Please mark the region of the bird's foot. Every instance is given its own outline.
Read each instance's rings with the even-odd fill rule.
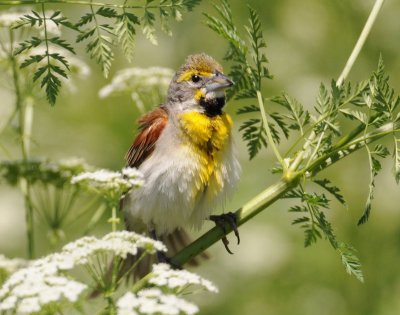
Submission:
[[[228,246],[229,242],[226,236],[227,233],[226,224],[228,224],[234,232],[235,235],[237,239],[237,243],[239,246],[240,242],[240,237],[239,232],[237,226],[237,219],[236,214],[232,213],[233,212],[230,212],[219,215],[212,215],[208,218],[212,221],[219,227],[223,230],[224,234],[222,238],[222,243],[223,241],[224,246],[228,253],[233,254],[233,253],[229,248]]]

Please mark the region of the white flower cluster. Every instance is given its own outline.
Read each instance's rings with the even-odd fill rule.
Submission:
[[[15,21],[19,20],[19,18],[25,14],[28,14],[28,12],[23,12],[25,13],[19,12],[15,12],[7,11],[0,14],[0,27],[10,27]]]
[[[166,287],[173,290],[178,290],[192,286],[197,286],[210,292],[218,293],[218,289],[210,280],[204,279],[198,275],[185,270],[177,270],[171,269],[170,265],[162,263],[153,265],[152,273],[154,276],[148,282],[159,287]]]
[[[36,261],[26,268],[21,269],[14,273],[4,284],[0,290],[0,311],[6,311],[15,312],[21,314],[37,312],[41,310],[47,304],[64,300],[71,302],[76,302],[80,295],[87,287],[86,285],[63,276],[62,271],[70,269],[74,266],[71,261],[65,260],[64,256],[56,254],[42,258]]]
[[[99,97],[103,99],[107,97],[128,93],[130,94],[133,101],[140,110],[144,112],[145,108],[144,103],[149,102],[156,103],[162,101],[166,94],[170,82],[174,74],[173,69],[161,67],[139,68],[134,67],[118,71],[110,84],[103,87],[99,92]]]
[[[116,172],[102,169],[92,172],[85,172],[77,175],[72,178],[71,183],[74,184],[78,184],[82,185],[99,193],[103,194],[104,197],[118,198],[119,200],[119,195],[134,187],[139,187],[143,185],[143,177],[140,172],[133,168],[125,168],[120,172]]]
[[[104,87],[99,92],[99,97],[103,98],[123,92],[133,92],[139,90],[142,92],[146,91],[150,91],[156,88],[167,89],[174,74],[173,70],[168,68],[159,67],[141,68],[134,67],[118,71],[112,80],[112,82]]]
[[[116,231],[118,232],[113,232],[106,235],[101,239],[90,236],[84,237],[66,245],[62,248],[62,253],[71,259],[75,265],[87,264],[90,258],[95,256],[98,253],[111,253],[122,258],[126,258],[128,254],[135,255],[138,253],[138,248],[143,249],[152,254],[158,251],[165,251],[167,250],[164,244],[160,242],[133,232],[125,231]]]
[[[139,247],[149,253],[153,253],[157,251],[167,251],[166,247],[160,242],[132,232],[125,231],[111,232],[100,239],[93,237],[84,237],[64,246],[61,252],[50,255],[35,261],[28,267],[19,270],[9,277],[0,290],[0,311],[7,311],[19,313],[28,313],[37,312],[49,303],[63,301],[76,302],[80,295],[88,286],[68,278],[64,275],[65,271],[70,270],[77,266],[87,264],[99,254],[103,255],[109,253],[124,258],[129,254],[136,255]]]
[[[27,261],[23,259],[15,258],[11,259],[4,256],[5,255],[0,254],[0,271],[2,270],[7,274],[11,274],[20,269],[26,266],[27,266],[28,262]]]
[[[143,289],[136,294],[129,292],[120,298],[117,303],[117,315],[128,315],[151,314],[175,315],[184,314],[190,315],[198,313],[198,307],[195,305],[187,301],[172,294],[165,294],[160,290],[156,288],[150,289]]]

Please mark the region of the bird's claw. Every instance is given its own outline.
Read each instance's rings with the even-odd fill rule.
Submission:
[[[239,246],[240,242],[240,237],[239,232],[237,226],[237,218],[235,214],[231,212],[230,212],[219,215],[212,215],[208,218],[212,221],[219,227],[223,230],[224,234],[222,238],[222,243],[223,241],[224,246],[228,253],[233,254],[233,253],[229,248],[228,246],[229,242],[226,236],[227,232],[226,228],[226,224],[230,224],[229,225],[232,229],[237,239],[237,243]]]

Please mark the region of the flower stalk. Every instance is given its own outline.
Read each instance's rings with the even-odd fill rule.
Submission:
[[[23,104],[23,98],[20,83],[18,64],[16,58],[13,54],[13,47],[14,37],[13,32],[11,29],[9,33],[10,37],[10,43],[11,45],[9,58],[10,58],[15,96],[15,106],[18,117],[18,129],[22,159],[26,163],[29,159],[30,143],[33,112],[33,107],[31,103]],[[27,239],[27,253],[29,259],[33,259],[35,255],[34,228],[34,210],[31,193],[31,184],[25,179],[21,179],[20,188],[24,196],[25,208],[25,216]]]

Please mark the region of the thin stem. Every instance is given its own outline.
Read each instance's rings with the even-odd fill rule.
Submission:
[[[348,60],[344,68],[337,81],[337,86],[341,86],[351,70],[364,45],[367,38],[378,15],[383,5],[384,0],[376,0],[365,25],[358,39]]]
[[[268,140],[271,147],[276,157],[284,169],[286,168],[285,163],[278,150],[273,139],[271,131],[269,127],[269,125],[263,102],[263,98],[260,91],[258,89],[257,92],[257,97],[259,105],[263,123],[264,128],[267,134]]]
[[[10,59],[12,67],[13,82],[16,98],[15,105],[18,115],[19,126],[18,130],[20,138],[20,144],[23,162],[27,162],[29,158],[30,129],[27,125],[28,120],[26,116],[26,112],[27,106],[23,106],[23,98],[20,86],[20,82],[17,61],[14,55],[10,54]],[[31,194],[31,184],[26,180],[21,180],[21,190],[24,196],[25,207],[26,211],[25,216],[27,239],[27,250],[29,259],[33,259],[35,255],[34,254],[34,209]],[[12,31],[10,31],[10,37],[11,51],[13,51],[13,42],[14,40]],[[33,115],[31,111],[29,115]]]

